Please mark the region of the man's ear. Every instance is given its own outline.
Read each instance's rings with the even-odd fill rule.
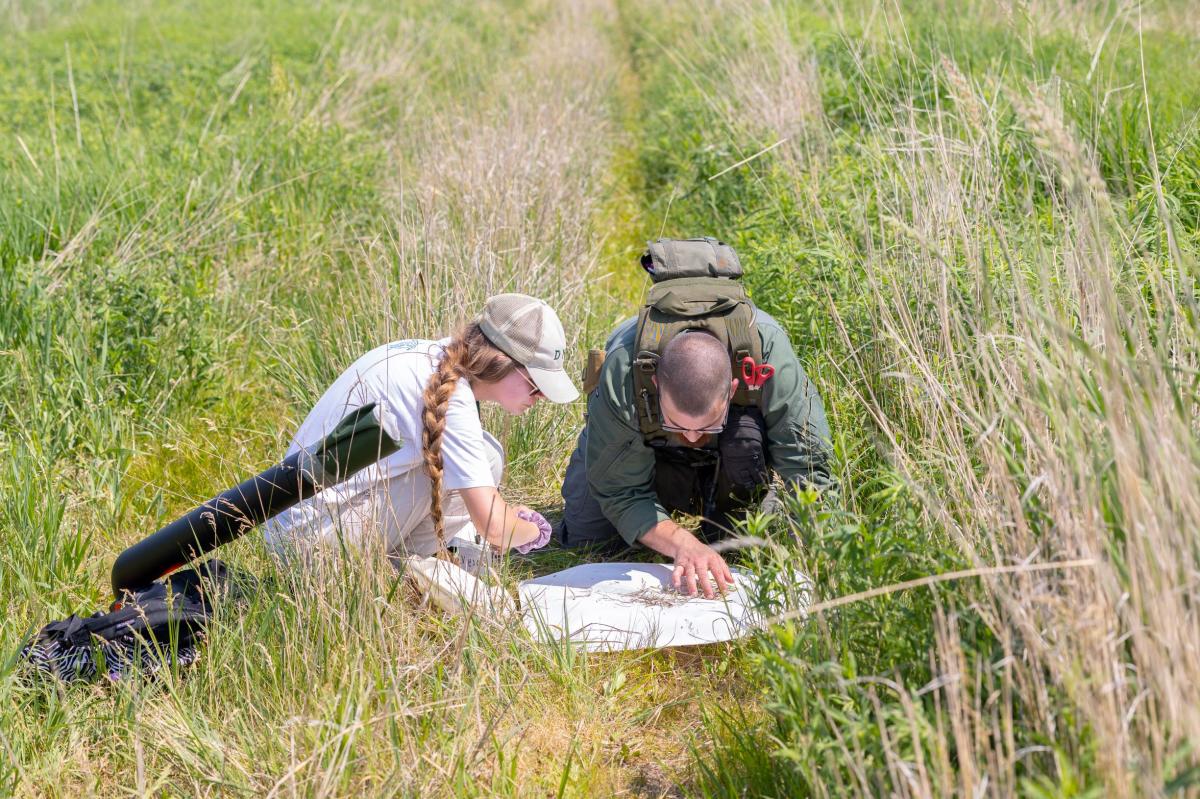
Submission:
[[[730,391],[730,395],[731,399],[736,392],[738,388],[739,383],[739,379],[735,377],[731,380]]]
[[[656,389],[657,390],[658,389],[658,385],[657,376],[655,375],[651,375],[651,379],[652,383]]]

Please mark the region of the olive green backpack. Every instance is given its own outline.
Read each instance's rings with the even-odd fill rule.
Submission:
[[[738,279],[744,274],[739,259],[732,247],[713,238],[661,239],[650,243],[640,262],[654,282],[638,317],[634,378],[640,428],[647,442],[665,439],[657,389],[652,379],[663,351],[673,337],[686,330],[705,330],[720,339],[730,354],[731,374],[740,380],[732,402],[736,405],[749,406],[761,403],[762,390],[754,390],[742,380],[742,361],[749,356],[758,364],[762,359],[761,342],[755,322],[755,309]]]

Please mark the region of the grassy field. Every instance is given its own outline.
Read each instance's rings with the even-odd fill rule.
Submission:
[[[1191,2],[802,3],[512,0],[470,3],[3,0],[0,28],[0,588],[9,606],[0,635],[0,793],[17,795],[938,796],[1200,796],[1200,291],[1200,14]],[[313,400],[356,355],[389,338],[449,333],[499,290],[532,292],[561,310],[578,363],[645,290],[633,260],[646,238],[715,234],[739,248],[755,301],[785,324],[830,413],[841,490],[750,525],[778,545],[753,557],[768,576],[800,564],[824,601],[878,591],[732,646],[599,656],[536,647],[518,631],[464,624],[412,606],[385,565],[350,554],[321,573],[278,572],[253,534],[220,554],[264,581],[247,606],[223,609],[199,666],[160,681],[55,689],[19,681],[14,657],[28,634],[51,619],[104,606],[112,558],[165,521],[278,458]],[[486,416],[510,453],[506,493],[550,512],[583,408],[540,408],[522,419]],[[570,560],[558,553],[538,564],[512,563],[510,577]],[[973,575],[905,589],[904,582],[959,571]]]

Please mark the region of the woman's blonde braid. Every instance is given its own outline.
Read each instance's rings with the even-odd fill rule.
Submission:
[[[425,467],[431,481],[431,506],[430,511],[438,543],[438,558],[450,558],[446,547],[444,516],[442,504],[443,470],[443,461],[441,449],[449,402],[460,378],[469,377],[464,364],[469,346],[460,338],[456,338],[447,347],[435,373],[431,376],[424,391],[423,431],[422,442]]]

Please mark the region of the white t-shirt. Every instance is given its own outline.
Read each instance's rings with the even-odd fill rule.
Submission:
[[[380,346],[359,358],[327,389],[297,431],[288,450],[288,455],[327,436],[349,412],[370,402],[376,402],[376,413],[385,432],[402,446],[397,452],[366,468],[339,485],[330,487],[267,522],[263,529],[267,537],[304,519],[353,505],[356,498],[389,480],[424,466],[422,447],[424,391],[450,339],[436,341],[408,339]],[[443,487],[446,491],[475,487],[496,487],[473,392],[467,380],[460,379],[449,401],[442,441]]]

